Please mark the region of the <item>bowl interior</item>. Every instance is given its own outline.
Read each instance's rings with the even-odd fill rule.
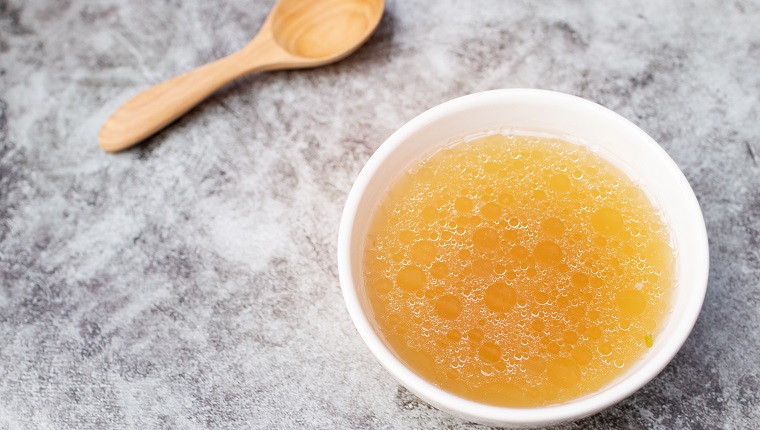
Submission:
[[[339,262],[342,284],[348,308],[360,333],[382,364],[405,386],[433,405],[465,418],[488,424],[545,424],[573,419],[594,413],[627,397],[659,373],[672,358],[686,339],[697,317],[705,294],[708,262],[706,233],[703,218],[694,194],[683,175],[669,156],[643,131],[617,114],[594,103],[570,95],[540,90],[498,90],[462,97],[433,108],[408,123],[388,139],[371,158],[359,176],[349,197],[341,226],[339,245]],[[375,208],[391,184],[414,163],[446,145],[474,135],[494,132],[553,135],[589,147],[616,165],[643,188],[656,206],[660,208],[671,230],[676,252],[676,284],[671,297],[671,308],[652,347],[643,358],[602,390],[560,405],[531,409],[502,408],[471,402],[438,389],[404,367],[380,340],[371,321],[371,311],[365,298],[361,267],[365,236]]]

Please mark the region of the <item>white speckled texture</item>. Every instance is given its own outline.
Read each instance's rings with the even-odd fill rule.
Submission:
[[[711,245],[710,283],[704,309],[692,335],[671,365],[649,385],[616,407],[563,429],[760,428],[760,83],[760,1],[634,2],[437,1],[391,0],[378,31],[364,48],[342,63],[316,70],[264,74],[247,78],[227,88],[144,145],[116,156],[100,152],[95,139],[100,126],[121,101],[150,85],[242,47],[261,24],[273,2],[244,0],[170,1],[0,0],[0,429],[203,428],[475,428],[430,407],[397,385],[376,363],[354,329],[342,302],[335,265],[335,243],[342,206],[355,176],[374,149],[399,126],[427,108],[460,95],[493,88],[534,87],[564,91],[594,100],[631,119],[654,137],[683,169],[703,207]]]

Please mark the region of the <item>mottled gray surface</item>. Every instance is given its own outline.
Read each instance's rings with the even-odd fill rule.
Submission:
[[[143,146],[115,156],[100,152],[95,139],[100,126],[119,104],[138,90],[242,47],[261,24],[273,1],[0,0],[0,429],[203,428],[474,428],[421,402],[391,379],[366,349],[344,309],[336,271],[335,246],[340,213],[353,179],[375,148],[399,126],[427,108],[460,95],[493,88],[535,86],[588,97],[630,118],[653,136],[684,170],[704,210],[711,246],[710,286],[701,317],[682,351],[658,378],[620,405],[564,429],[760,428],[760,41],[759,1],[644,2],[550,1],[391,1],[377,33],[358,53],[337,65],[310,71],[271,73],[250,77],[226,89]]]

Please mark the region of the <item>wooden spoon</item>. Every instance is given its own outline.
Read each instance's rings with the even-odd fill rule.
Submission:
[[[384,0],[280,0],[275,6],[254,39],[241,50],[231,55],[159,84],[139,94],[124,104],[109,118],[100,131],[99,140],[101,148],[109,152],[119,151],[138,143],[157,132],[184,114],[220,88],[234,80],[251,73],[268,70],[316,67],[340,60],[353,52],[366,41],[377,26],[383,14]]]

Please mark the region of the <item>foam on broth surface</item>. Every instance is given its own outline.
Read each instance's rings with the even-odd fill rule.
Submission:
[[[536,407],[573,399],[603,387],[639,358],[651,344],[666,311],[673,282],[673,254],[668,231],[659,213],[640,188],[614,166],[587,149],[554,138],[492,135],[443,150],[419,164],[394,184],[376,211],[366,241],[363,262],[365,288],[380,334],[398,357],[417,373],[444,390],[481,403],[517,407]]]

